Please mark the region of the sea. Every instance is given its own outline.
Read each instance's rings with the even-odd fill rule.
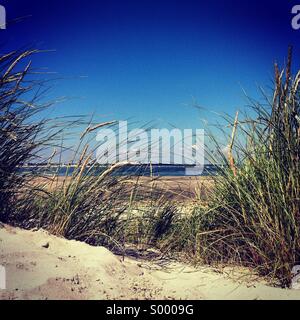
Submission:
[[[220,169],[220,166],[210,164],[206,164],[204,168],[198,169],[198,167],[187,165],[158,164],[151,164],[153,165],[145,164],[141,164],[137,165],[125,165],[113,171],[112,175],[119,176],[179,176],[212,176],[217,175]],[[32,172],[45,174],[50,175],[56,174],[59,176],[71,176],[76,168],[75,166],[59,166],[29,165],[20,169],[22,173],[27,173]],[[87,168],[93,175],[98,175],[102,173],[108,166],[98,166],[91,169]]]

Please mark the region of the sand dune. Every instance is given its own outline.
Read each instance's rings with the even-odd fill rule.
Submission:
[[[103,247],[93,247],[81,242],[67,240],[53,236],[42,230],[34,231],[27,231],[5,225],[0,225],[0,264],[6,268],[6,290],[0,290],[0,299],[300,299],[300,290],[286,290],[269,286],[262,281],[250,279],[248,274],[239,269],[226,269],[222,272],[217,272],[213,268],[207,267],[196,268],[178,263],[171,263],[163,267],[156,263],[129,259],[123,260]]]

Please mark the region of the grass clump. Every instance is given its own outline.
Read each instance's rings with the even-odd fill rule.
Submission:
[[[20,202],[20,192],[31,178],[29,174],[22,173],[20,170],[27,162],[36,160],[38,156],[38,152],[51,137],[51,130],[45,134],[44,128],[47,122],[46,120],[36,120],[35,116],[48,106],[38,103],[43,94],[43,82],[37,80],[33,80],[31,76],[33,72],[31,65],[31,58],[33,54],[37,53],[37,49],[20,52],[16,51],[0,55],[0,202],[1,206],[0,215],[0,221],[8,222],[11,214],[15,212],[16,203]]]
[[[282,72],[275,64],[275,87],[272,99],[266,98],[268,102],[264,105],[252,101],[252,108],[253,116],[231,122],[234,134],[231,141],[235,141],[229,148],[229,154],[226,160],[219,147],[219,153],[224,161],[223,165],[220,169],[221,174],[216,178],[214,190],[211,194],[207,208],[196,209],[198,222],[198,227],[194,237],[198,239],[201,253],[200,258],[206,263],[223,262],[232,262],[256,268],[261,274],[271,276],[277,279],[283,287],[289,286],[291,282],[291,271],[293,266],[300,263],[300,108],[300,70],[293,79],[291,73],[291,53],[286,68]]]
[[[83,240],[92,244],[111,245],[113,236],[118,232],[119,218],[126,208],[123,182],[126,177],[116,178],[112,173],[122,165],[120,164],[104,168],[97,168],[96,160],[92,157],[96,147],[88,147],[91,140],[87,137],[98,128],[115,124],[110,122],[97,124],[90,122],[86,130],[78,136],[80,141],[74,150],[70,147],[64,146],[64,137],[74,138],[74,132],[67,132],[88,123],[81,117],[68,117],[53,119],[43,118],[43,113],[52,103],[41,103],[48,88],[44,86],[47,81],[37,79],[37,72],[32,68],[31,57],[39,51],[32,51],[14,52],[0,55],[0,206],[0,221],[27,228],[42,227],[55,234],[71,239]],[[69,153],[73,159],[67,167],[63,165],[63,153]],[[60,172],[62,168],[67,171],[65,176],[61,176]],[[56,149],[52,155],[48,155],[52,148]],[[57,163],[52,163],[54,157]],[[32,165],[29,169],[28,164]]]

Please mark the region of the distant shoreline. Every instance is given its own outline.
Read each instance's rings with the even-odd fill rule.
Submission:
[[[159,176],[164,177],[178,177],[191,176],[189,177],[198,176],[198,177],[205,176],[214,176],[217,174],[219,166],[215,165],[207,164],[205,165],[203,170],[199,174],[195,170],[195,174],[187,173],[187,168],[194,168],[198,167],[194,165],[164,164],[125,164],[124,166],[120,167],[112,173],[117,176],[119,175],[122,176],[128,175],[129,176],[142,176],[155,177]],[[72,175],[73,171],[78,167],[78,164],[30,164],[21,167],[20,170],[26,171],[37,170],[46,170],[50,172],[43,172],[46,174],[50,174],[54,173],[60,176],[68,176]],[[87,170],[94,169],[95,174],[99,174],[109,166],[105,165],[100,165],[93,165],[95,166],[88,165],[86,166]]]

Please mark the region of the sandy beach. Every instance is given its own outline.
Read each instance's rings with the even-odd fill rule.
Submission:
[[[198,199],[205,200],[207,195],[207,191],[213,187],[214,183],[212,177],[204,176],[159,176],[155,177],[141,176],[142,177],[132,176],[125,180],[126,182],[126,188],[123,189],[125,199],[129,199],[134,187],[137,195],[142,196],[146,201],[148,196],[150,199],[153,195],[153,192],[164,196],[164,198],[177,201],[194,201]],[[48,188],[56,188],[63,183],[67,183],[71,181],[71,177],[66,177],[60,176],[54,177],[48,176],[50,177],[37,177],[30,183],[37,186],[44,185]]]
[[[6,290],[0,290],[0,299],[252,299],[300,299],[300,291],[276,288],[269,285],[262,279],[250,274],[248,270],[227,267],[221,270],[205,266],[196,268],[181,263],[169,261],[155,261],[137,260],[116,256],[108,250],[102,247],[93,247],[81,242],[67,240],[53,236],[42,230],[27,231],[1,224],[0,230],[0,264],[6,268]]]

